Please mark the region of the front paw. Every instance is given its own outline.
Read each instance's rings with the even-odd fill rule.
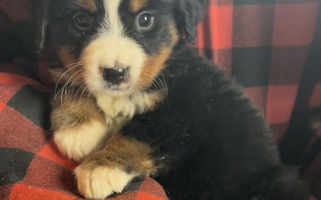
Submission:
[[[104,199],[114,193],[121,193],[126,186],[135,176],[134,174],[130,174],[119,168],[115,167],[102,166],[88,167],[84,164],[85,165],[81,165],[75,169],[75,172],[77,180],[77,184],[79,192],[86,198],[93,199]]]
[[[128,138],[124,137],[120,134],[114,134],[108,141],[104,149],[95,153],[84,160],[75,170],[79,192],[87,198],[102,199],[114,193],[118,193],[122,192],[125,186],[136,176],[146,176],[157,173],[157,169],[151,156],[152,151],[149,145],[138,141],[132,138]]]
[[[78,162],[99,150],[102,149],[105,144],[108,137],[106,124],[105,124],[100,121],[94,121],[74,127],[62,127],[58,129],[58,130],[54,132],[54,141],[61,153],[69,158],[74,160]]]

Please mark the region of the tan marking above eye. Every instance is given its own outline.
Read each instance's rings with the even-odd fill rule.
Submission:
[[[135,13],[140,10],[147,5],[148,1],[149,0],[131,0],[130,2],[130,6],[129,8],[131,12]]]
[[[79,4],[82,8],[83,7],[91,12],[96,12],[97,10],[96,4],[95,4],[94,0],[77,0],[78,6]]]

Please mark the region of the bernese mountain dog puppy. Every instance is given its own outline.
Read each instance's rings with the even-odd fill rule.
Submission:
[[[55,142],[60,151],[69,158],[80,162],[75,172],[79,192],[86,198],[102,199],[114,193],[120,193],[137,176],[152,176],[163,185],[171,200],[305,200],[306,194],[304,185],[298,178],[296,171],[284,165],[280,159],[277,148],[268,125],[262,115],[246,96],[242,88],[232,81],[215,65],[186,48],[186,41],[190,42],[194,39],[197,25],[201,20],[208,6],[207,0],[30,0],[32,13],[36,26],[36,47],[39,52],[46,42],[51,45],[63,67],[63,71],[52,69],[52,73],[58,87],[52,103],[51,123]]]

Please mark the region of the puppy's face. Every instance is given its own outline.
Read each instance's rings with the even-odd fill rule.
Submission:
[[[179,40],[179,36],[173,11],[174,7],[173,1],[169,0],[55,0],[52,6],[50,13],[53,17],[48,28],[52,45],[56,51],[63,65],[69,67],[74,77],[87,86],[88,90],[94,93],[99,92],[103,92],[116,95],[132,93],[144,89],[151,85],[154,79],[164,67],[164,63],[170,55],[173,48]]]
[[[128,94],[142,90],[150,86],[161,70],[165,67],[165,63],[179,39],[185,38],[189,41],[193,41],[197,25],[202,18],[209,0],[30,0],[31,16],[35,24],[35,49],[38,53],[46,42],[51,43],[63,65],[67,68],[72,83],[78,83],[85,87],[91,92],[105,92],[109,94]]]

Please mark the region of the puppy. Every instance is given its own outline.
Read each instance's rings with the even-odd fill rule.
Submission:
[[[299,181],[295,171],[283,165],[279,157],[277,148],[272,138],[268,125],[260,113],[244,94],[243,90],[214,65],[207,60],[188,50],[184,41],[192,42],[195,36],[196,29],[209,3],[204,0],[31,0],[36,27],[36,50],[40,51],[46,42],[51,45],[63,67],[63,72],[53,71],[58,86],[62,85],[53,98],[53,110],[51,116],[54,140],[60,151],[69,158],[81,162],[75,171],[79,193],[87,198],[102,199],[114,193],[120,193],[133,178],[139,176],[152,176],[163,185],[171,200],[306,200],[305,186]]]

